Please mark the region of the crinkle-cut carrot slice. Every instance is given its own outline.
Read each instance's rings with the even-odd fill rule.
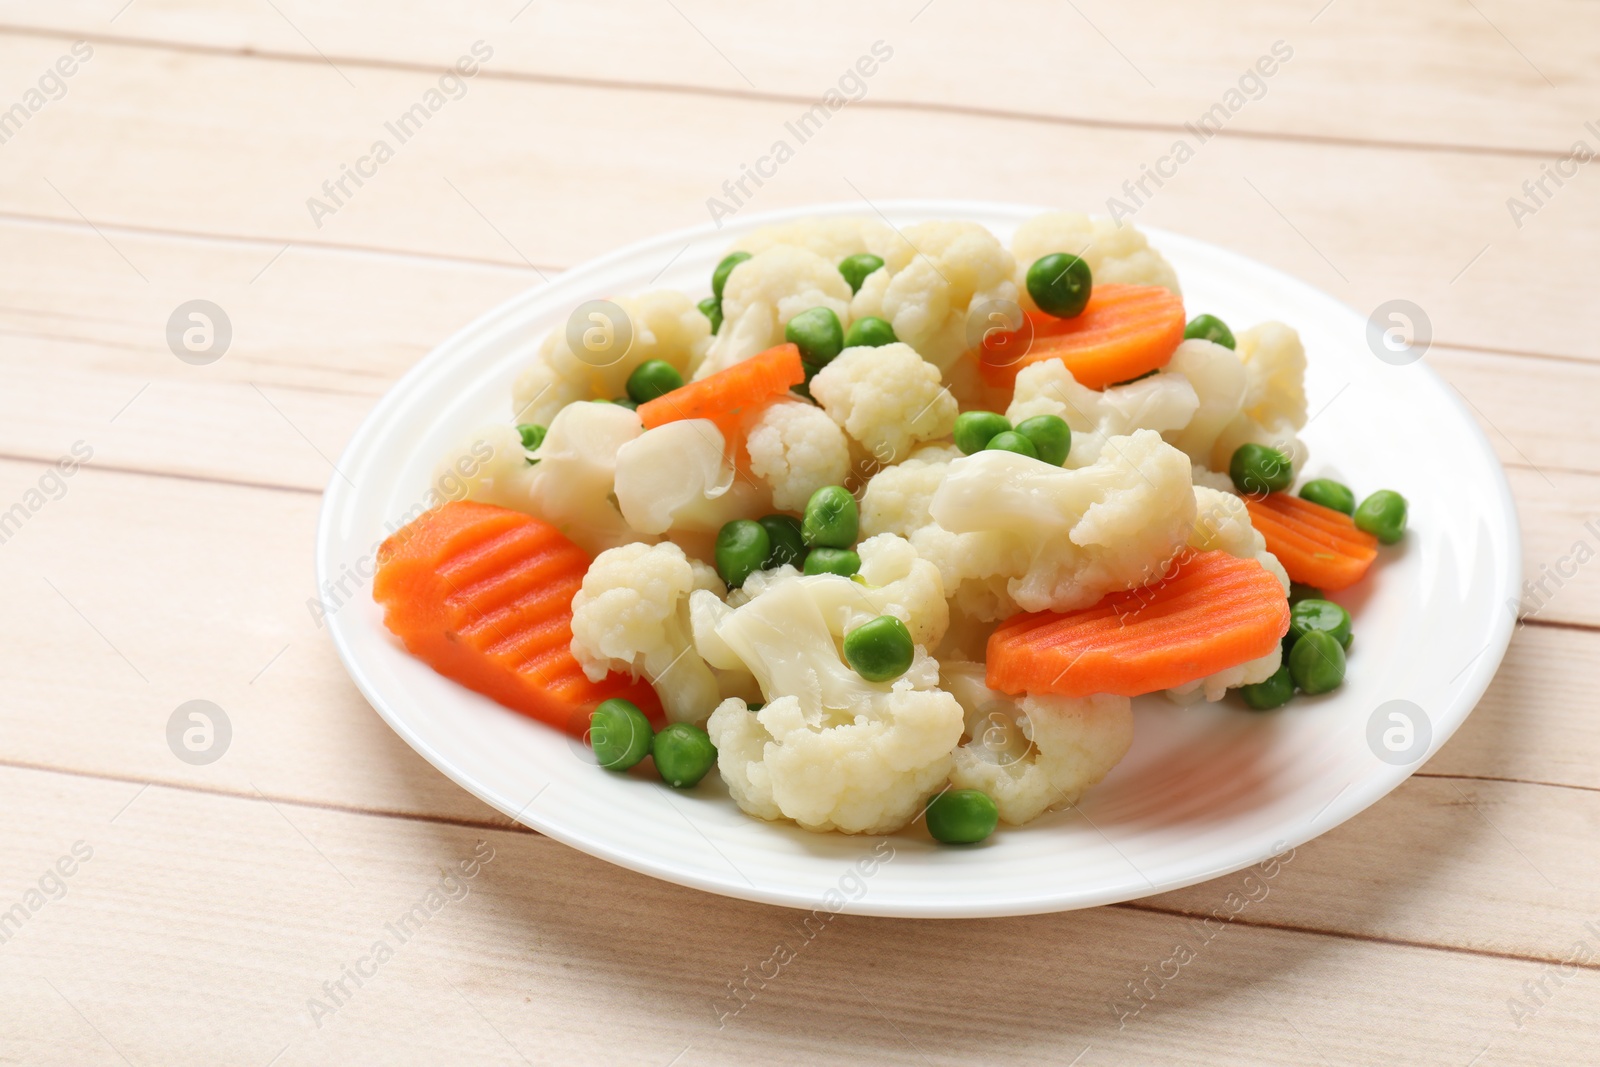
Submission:
[[[1050,694],[1078,697],[1101,693],[1135,696],[1181,686],[1270,653],[1288,630],[1290,613],[1283,587],[1259,562],[1219,552],[1184,552],[1168,567],[1160,580],[1145,587],[1109,595],[1091,607],[1068,612],[1038,612],[1014,616],[999,627],[988,641],[986,658],[988,687],[1010,694]]]
[[[380,548],[372,595],[384,608],[384,624],[403,641],[407,650],[441,674],[526,715],[581,737],[587,728],[589,711],[612,696],[631,700],[655,721],[662,718],[658,699],[648,683],[613,674],[596,683],[589,681],[571,653],[571,603],[591,562],[584,551],[551,526],[526,514],[490,505],[461,500],[428,511],[390,537]]]
[[[1361,579],[1377,555],[1378,543],[1376,537],[1356,527],[1351,517],[1341,512],[1286,493],[1245,498],[1253,526],[1264,537],[1268,549],[1281,563],[1292,580],[1326,590],[1336,590],[1348,587]]]
[[[1017,374],[1027,365],[1059,357],[1080,384],[1096,390],[1140,376],[1165,365],[1183,339],[1185,324],[1183,300],[1162,286],[1107,284],[1094,286],[1084,313],[1072,318],[1059,318],[1041,313],[1025,313],[1026,323],[1016,331],[990,331],[979,348],[979,369],[987,385],[996,388],[1013,388]]]

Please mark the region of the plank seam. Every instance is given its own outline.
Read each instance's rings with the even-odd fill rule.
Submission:
[[[281,62],[320,66],[330,62],[360,69],[435,74],[445,65],[344,55],[330,57],[251,47],[240,48],[99,33],[87,34],[0,23],[0,34],[70,42],[84,38],[96,44],[252,61]],[[483,68],[476,77],[487,80],[622,92],[659,93],[750,102],[808,105],[816,102],[815,96],[660,82],[604,79],[523,71],[497,71]],[[1217,137],[1373,150],[1391,150],[1430,154],[1457,154],[1555,161],[1563,156],[1563,150],[1437,142],[1421,142],[1229,128],[1219,131]],[[861,109],[941,114],[1046,125],[1174,135],[1186,133],[1184,124],[1057,115],[950,103],[866,99],[851,105]]]

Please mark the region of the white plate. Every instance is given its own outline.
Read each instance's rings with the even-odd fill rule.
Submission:
[[[1510,638],[1521,563],[1514,506],[1494,452],[1451,390],[1421,363],[1394,367],[1368,349],[1365,319],[1330,297],[1270,268],[1199,241],[1151,230],[1151,238],[1177,269],[1190,313],[1212,312],[1237,328],[1273,318],[1298,328],[1310,356],[1309,476],[1333,474],[1361,492],[1394,487],[1411,501],[1410,532],[1347,597],[1357,632],[1343,689],[1263,716],[1245,713],[1232,701],[1179,709],[1158,696],[1137,701],[1136,741],[1126,760],[1074,810],[1055,813],[971,848],[936,847],[920,825],[891,838],[893,859],[862,864],[879,839],[814,834],[745,817],[710,777],[695,792],[677,793],[647,778],[606,774],[584,760],[581,745],[447,681],[404,653],[383,627],[368,584],[327,619],[352,679],[395,731],[443,773],[495,808],[560,841],[622,866],[706,891],[789,906],[907,917],[996,916],[1072,909],[1146,896],[1226,874],[1329,830],[1389,793],[1454,733],[1486,688]],[[770,222],[822,214],[874,215],[864,205],[828,205],[740,219],[718,231],[708,226],[652,239],[586,264],[495,309],[442,344],[392,388],[356,432],[326,493],[316,544],[319,584],[355,571],[369,577],[376,545],[424,496],[437,459],[484,423],[509,418],[511,383],[541,337],[583,300],[665,286],[704,296],[714,263],[745,232]],[[1004,240],[1035,207],[967,202],[899,202],[881,206],[897,227],[928,218],[966,218],[985,224]],[[1422,709],[1411,763],[1384,748],[1405,745],[1405,725],[1378,708],[1397,699]]]

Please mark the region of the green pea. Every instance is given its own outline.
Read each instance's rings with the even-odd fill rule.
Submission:
[[[722,323],[723,315],[720,301],[717,297],[713,296],[702,299],[696,307],[709,319],[712,335],[717,334]]]
[[[630,410],[637,410],[638,406],[638,402],[628,397],[614,399],[610,402],[618,406],[626,408]]]
[[[1338,604],[1322,599],[1306,599],[1292,606],[1289,635],[1297,641],[1313,630],[1331,634],[1344,649],[1348,649],[1352,636],[1351,619],[1347,611]]]
[[[892,615],[882,615],[855,628],[845,635],[843,646],[846,661],[862,678],[872,682],[887,682],[899,677],[910,668],[915,654],[913,641],[905,623]]]
[[[1222,346],[1231,350],[1236,348],[1236,340],[1230,329],[1221,319],[1209,314],[1201,314],[1189,321],[1184,332],[1185,339],[1203,339]]]
[[[1292,582],[1288,595],[1288,601],[1291,606],[1308,599],[1325,599],[1322,590],[1302,583]]]
[[[846,333],[844,343],[845,347],[879,347],[896,342],[897,338],[891,324],[886,320],[872,315],[853,321]]]
[[[815,307],[795,315],[788,323],[785,330],[785,340],[798,346],[803,362],[818,369],[826,365],[844,348],[844,330],[835,312],[826,307]]]
[[[964,454],[970,455],[982,450],[998,434],[1012,430],[1012,425],[1003,415],[990,411],[974,410],[961,413],[956,420],[954,430],[954,439],[957,446]]]
[[[787,564],[800,565],[806,551],[802,536],[800,521],[789,515],[771,514],[757,520],[766,531],[770,542],[769,552],[761,569],[770,569]]]
[[[813,548],[806,556],[803,568],[804,575],[812,575],[828,573],[851,577],[856,575],[860,568],[860,559],[855,550],[823,547]]]
[[[1293,474],[1290,462],[1283,453],[1275,449],[1255,443],[1246,443],[1238,447],[1231,458],[1229,472],[1233,483],[1240,492],[1250,495],[1257,495],[1286,489],[1292,481]]]
[[[740,251],[731,253],[719,262],[712,275],[712,290],[713,296],[719,305],[722,298],[727,279],[732,270],[739,264],[751,258],[751,253]]]
[[[752,520],[734,520],[724,525],[719,532],[714,546],[714,558],[718,572],[729,588],[739,587],[752,572],[761,569],[771,550],[769,532],[759,523]]]
[[[1289,668],[1294,681],[1300,690],[1310,695],[1325,693],[1338,687],[1343,682],[1346,666],[1346,656],[1343,648],[1333,634],[1320,630],[1310,630],[1302,635],[1295,643],[1289,654]]]
[[[626,385],[627,396],[637,403],[647,402],[681,387],[684,383],[683,376],[675,367],[663,360],[656,359],[641,363],[629,376]]]
[[[859,291],[866,278],[884,265],[884,259],[869,253],[860,253],[846,258],[839,263],[838,269],[849,285],[853,294]]]
[[[929,832],[934,839],[946,844],[969,844],[981,842],[993,833],[998,824],[998,810],[994,800],[980,790],[948,790],[933,799],[926,808],[926,820]]]
[[[523,448],[527,451],[536,451],[540,446],[545,438],[548,431],[546,426],[535,424],[519,424],[516,428],[519,434]]]
[[[985,450],[1004,450],[1020,454],[1035,459],[1039,458],[1038,450],[1029,438],[1016,431],[1007,431],[994,435],[985,446]]]
[[[1393,544],[1401,539],[1405,531],[1408,507],[1406,499],[1400,494],[1391,490],[1379,490],[1367,497],[1355,510],[1353,517],[1357,527],[1375,536],[1384,544]]]
[[[1262,711],[1272,710],[1284,706],[1294,695],[1295,687],[1289,666],[1285,661],[1268,679],[1263,682],[1241,686],[1238,691],[1245,704],[1253,710]]]
[[[1090,298],[1092,287],[1091,270],[1087,262],[1077,256],[1064,253],[1053,253],[1040,258],[1033,263],[1026,274],[1026,287],[1035,304],[1047,314],[1061,318],[1071,318],[1082,314]]]
[[[791,387],[790,392],[806,400],[810,401],[814,404],[815,400],[810,391],[810,379],[812,372],[807,370],[807,381]]]
[[[624,771],[638,764],[651,751],[652,731],[649,721],[638,707],[631,702],[620,698],[613,698],[601,702],[591,715],[589,730],[590,743],[598,764],[607,770]]]
[[[848,548],[854,544],[858,533],[858,507],[854,498],[842,485],[823,486],[812,494],[806,506],[802,523],[802,536],[806,544],[813,547]]]
[[[751,702],[747,703],[747,710],[752,713],[758,712],[765,706],[764,702],[758,702]]]
[[[1071,443],[1071,428],[1060,416],[1044,414],[1026,419],[1017,425],[1016,432],[1028,439],[1034,446],[1039,458],[1053,466],[1061,466],[1070,451]]]
[[[704,729],[687,723],[675,723],[667,726],[654,736],[652,751],[656,769],[663,781],[675,788],[691,788],[698,784],[716,763],[717,751]]]
[[[1298,496],[1308,501],[1350,515],[1356,506],[1353,492],[1346,485],[1331,479],[1322,478],[1309,481],[1300,488]]]

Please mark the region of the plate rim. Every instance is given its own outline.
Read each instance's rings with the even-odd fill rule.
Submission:
[[[514,810],[412,729],[406,718],[390,707],[352,649],[345,612],[327,614],[328,632],[347,674],[376,713],[409,747],[459,787],[515,822],[606,862],[674,884],[759,903],[810,910],[822,903],[807,891],[755,885],[661,866],[604,840],[545,821],[536,812]],[[437,343],[386,390],[353,431],[330,475],[319,509],[314,550],[318,589],[333,575],[336,515],[349,493],[342,471],[360,459],[385,421],[381,416],[418,382],[445,368],[463,345],[563,280],[598,272],[664,246],[689,245],[724,232],[721,225],[704,223],[642,238],[566,269],[495,304]],[[1380,801],[1428,763],[1471,715],[1500,667],[1518,622],[1510,612],[1496,612],[1485,649],[1465,671],[1465,681],[1446,704],[1456,721],[1432,738],[1428,754],[1409,765],[1388,765],[1342,791],[1296,835],[1271,842],[1273,851],[1292,850],[1330,831]],[[1216,861],[1190,876],[1165,880],[1147,891],[1124,892],[1119,885],[1097,893],[1043,894],[965,906],[960,902],[876,902],[870,893],[837,909],[843,914],[911,918],[980,918],[1053,913],[1140,899],[1181,889],[1242,870],[1269,857],[1255,838],[1215,852]],[[1435,369],[1419,360],[1407,369],[1424,374],[1470,430],[1493,476],[1500,530],[1506,549],[1503,594],[1515,598],[1522,581],[1521,524],[1504,466],[1465,402]],[[1055,209],[1007,201],[917,198],[875,201],[867,206],[886,221],[888,213],[957,218],[985,213],[1036,214]],[[1361,315],[1341,300],[1295,276],[1224,246],[1159,227],[1139,226],[1154,246],[1166,240],[1201,247],[1251,271],[1267,272],[1276,282],[1336,305],[1359,322]],[[740,217],[730,233],[800,218],[834,214],[863,215],[862,204],[837,201],[794,206]]]

